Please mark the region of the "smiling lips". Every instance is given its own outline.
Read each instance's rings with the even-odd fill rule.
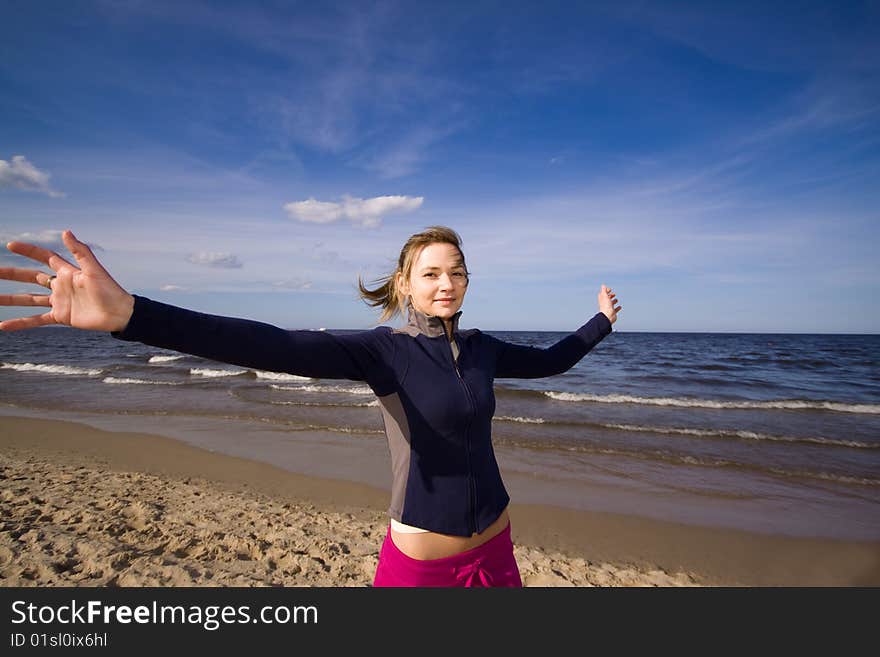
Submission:
[[[440,299],[436,300],[436,302],[443,303],[449,303],[455,300],[451,298],[447,298],[445,299]]]

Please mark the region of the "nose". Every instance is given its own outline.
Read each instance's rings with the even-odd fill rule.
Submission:
[[[441,290],[447,290],[452,289],[453,285],[451,277],[449,274],[444,273],[439,276],[438,283]]]

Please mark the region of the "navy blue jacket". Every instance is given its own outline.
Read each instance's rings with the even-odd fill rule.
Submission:
[[[545,350],[506,342],[475,329],[458,330],[460,311],[453,316],[453,336],[460,353],[455,360],[445,325],[439,318],[416,311],[410,303],[407,326],[396,330],[386,326],[342,336],[324,331],[286,330],[265,323],[199,313],[135,296],[134,312],[127,327],[112,336],[250,368],[327,379],[348,379],[367,382],[378,398],[389,443],[393,473],[390,516],[400,522],[444,534],[467,536],[483,531],[497,519],[509,502],[491,443],[491,422],[495,409],[494,378],[538,378],[566,372],[612,331],[610,322],[601,311],[580,328]]]

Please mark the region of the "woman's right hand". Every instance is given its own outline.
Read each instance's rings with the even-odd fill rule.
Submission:
[[[56,324],[91,330],[108,331],[120,331],[126,327],[134,309],[134,297],[128,293],[110,276],[86,244],[78,241],[71,231],[63,231],[62,238],[79,267],[72,264],[58,254],[36,245],[20,242],[7,243],[7,250],[48,266],[56,275],[49,283],[51,275],[37,269],[15,268],[0,268],[0,279],[36,284],[51,288],[44,294],[28,294],[0,295],[0,306],[43,306],[51,308],[49,312],[28,317],[0,321],[0,331],[12,331]]]

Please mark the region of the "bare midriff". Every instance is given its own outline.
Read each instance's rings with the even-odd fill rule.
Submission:
[[[423,560],[437,559],[451,556],[477,547],[485,543],[503,531],[509,522],[508,512],[506,507],[497,519],[481,533],[475,533],[469,537],[449,535],[431,532],[417,533],[403,533],[391,530],[392,539],[396,547],[406,555],[414,559]]]

